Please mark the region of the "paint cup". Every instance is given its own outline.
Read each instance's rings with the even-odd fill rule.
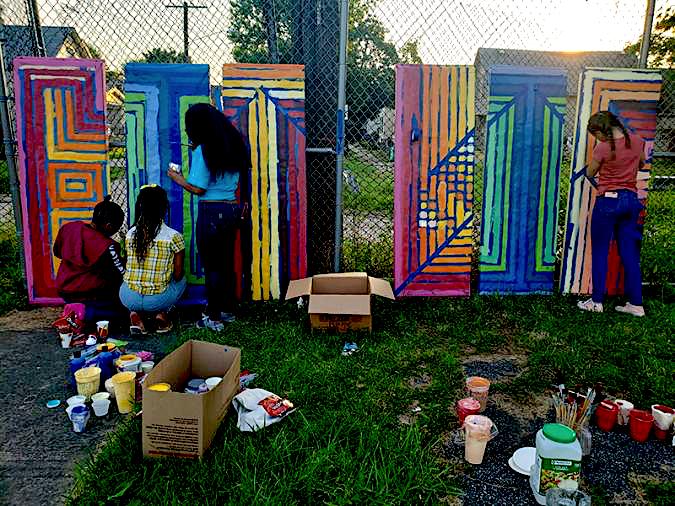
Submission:
[[[456,404],[456,412],[461,426],[464,422],[466,416],[471,415],[477,414],[480,410],[480,402],[470,396],[469,398],[459,400]]]
[[[655,418],[648,412],[644,410],[639,410],[633,409],[630,413],[629,429],[631,438],[639,442],[645,442],[648,438]]]
[[[77,406],[85,406],[85,404],[74,404],[76,405],[68,406],[65,410],[68,417],[68,419],[72,421],[71,418],[72,410]]]
[[[171,170],[177,173],[181,173],[181,166],[175,163],[171,162],[168,166],[170,170]]]
[[[140,372],[141,368],[142,360],[138,356],[131,354],[126,354],[128,355],[123,355],[117,360],[116,365],[120,372]]]
[[[74,375],[77,385],[78,394],[86,396],[87,402],[94,393],[98,392],[100,385],[101,369],[98,367],[86,367],[76,371]]]
[[[598,405],[595,413],[597,426],[606,433],[612,431],[617,422],[618,412],[619,414],[619,408],[617,404],[611,401],[605,400]]]
[[[493,422],[487,417],[480,415],[468,415],[465,419],[463,426],[465,431],[465,460],[472,464],[481,464],[483,459],[487,443],[497,435],[497,429]]]
[[[210,377],[205,380],[206,384],[209,391],[214,389],[222,381],[222,377]]]
[[[67,399],[66,402],[69,407],[71,406],[83,404],[86,402],[86,397],[83,395],[76,395]]]
[[[73,333],[59,333],[62,348],[66,349],[70,348],[71,340],[72,342]]]
[[[79,433],[84,432],[90,415],[89,410],[85,405],[76,405],[78,406],[73,406],[70,415],[70,419],[73,424],[73,428],[74,432]]]
[[[482,377],[474,376],[466,379],[466,387],[471,397],[479,401],[480,405],[479,413],[483,413],[486,408],[487,401],[490,384],[489,380]]]
[[[654,418],[654,434],[657,439],[661,440],[665,440],[670,432],[675,414],[675,410],[674,409],[664,405],[652,405],[652,415]]]
[[[127,371],[116,374],[112,377],[112,381],[115,391],[115,396],[119,412],[125,414],[132,411],[133,404],[132,404],[135,398],[135,378],[136,376],[134,372]]]
[[[627,426],[629,422],[629,416],[630,412],[634,407],[633,403],[622,399],[618,399],[614,402],[619,406],[619,412],[617,416],[617,421],[619,425],[623,426]]]
[[[154,362],[150,361],[143,361],[145,362],[141,362],[141,369],[143,373],[148,374],[154,367]]]
[[[92,395],[91,399],[93,403],[94,402],[102,400],[109,400],[111,395],[107,392],[99,392],[97,393]]]
[[[99,338],[101,339],[105,339],[108,337],[109,329],[109,321],[105,320],[101,320],[96,323],[97,327],[97,333]]]
[[[100,399],[102,400],[97,400],[92,403],[92,405],[94,412],[97,417],[102,417],[107,415],[110,407],[111,401],[107,399]]]
[[[149,386],[148,389],[153,391],[162,392],[167,392],[171,390],[171,385],[168,383],[156,383],[154,384]]]
[[[114,398],[115,397],[115,393],[114,386],[112,382],[112,378],[108,378],[105,382],[105,387],[106,391],[110,394],[110,398]]]

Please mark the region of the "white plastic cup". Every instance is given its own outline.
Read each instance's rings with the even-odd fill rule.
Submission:
[[[112,378],[110,378],[105,381],[105,389],[110,395],[111,399],[115,397],[115,395],[114,386],[112,382]]]
[[[103,339],[107,338],[109,331],[109,321],[105,320],[101,320],[101,321],[96,322],[97,328],[97,333],[100,338]]]
[[[73,424],[73,428],[74,432],[79,433],[84,432],[90,415],[87,407],[83,405],[79,405],[77,406],[73,406],[70,415],[70,419]],[[75,408],[83,408],[76,411],[75,413]]]
[[[97,417],[102,417],[107,415],[108,413],[111,402],[107,398],[102,400],[97,400],[92,403],[92,405],[94,412]]]
[[[222,378],[220,377],[210,377],[205,380],[207,387],[209,391],[214,389],[222,380]]]
[[[109,400],[111,395],[107,392],[98,392],[94,394],[93,394],[91,398],[93,403],[94,402],[104,400]]]
[[[71,415],[72,411],[75,406],[85,406],[84,402],[83,404],[75,404],[67,407],[65,411],[69,419],[70,420],[72,421]]]
[[[82,404],[85,404],[86,398],[84,395],[76,395],[67,399],[66,402],[69,407]]]
[[[177,173],[181,173],[181,166],[173,162],[168,164],[169,169]]]
[[[70,348],[71,340],[72,342],[73,333],[59,333],[60,338],[61,340],[61,344],[62,348],[66,349]]]
[[[143,361],[145,362],[141,362],[141,371],[146,374],[147,374],[153,369],[155,365],[153,361]]]
[[[630,412],[634,407],[633,403],[622,399],[618,399],[614,402],[619,406],[619,411],[617,415],[617,420],[618,424],[623,426],[628,425]]]

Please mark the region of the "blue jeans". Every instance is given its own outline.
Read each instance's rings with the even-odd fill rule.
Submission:
[[[180,281],[172,280],[164,292],[159,294],[147,295],[143,295],[131,289],[126,282],[122,284],[119,294],[121,301],[128,310],[132,311],[159,312],[167,310],[173,306],[180,298],[185,290],[187,282],[184,275]]]
[[[612,237],[616,239],[619,253],[624,269],[624,291],[630,303],[634,305],[642,305],[642,281],[640,267],[640,256],[641,228],[638,222],[639,215],[643,207],[634,192],[627,190],[619,190],[617,198],[602,196],[597,198],[593,209],[591,227],[593,302],[603,303],[605,297],[609,247]]]
[[[200,202],[198,209],[197,232],[197,244],[200,258],[204,267],[207,302],[206,314],[213,320],[221,321],[221,311],[230,313],[234,310],[236,295],[236,277],[234,266],[236,232],[241,223],[241,209],[238,204],[225,202]]]

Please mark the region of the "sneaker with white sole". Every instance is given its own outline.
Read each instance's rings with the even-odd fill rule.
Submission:
[[[639,306],[630,304],[631,303],[627,303],[623,306],[616,306],[615,309],[618,312],[623,313],[630,314],[637,317],[645,317],[645,312],[643,306]]]
[[[594,302],[591,297],[590,299],[584,301],[580,301],[577,303],[577,307],[582,310],[592,312],[599,312],[599,313],[603,312],[603,304]]]
[[[196,322],[196,327],[200,329],[208,329],[214,331],[219,332],[224,330],[224,325],[222,322],[214,321],[207,317],[205,317]]]

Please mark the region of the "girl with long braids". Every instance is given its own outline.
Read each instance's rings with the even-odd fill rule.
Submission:
[[[184,272],[185,245],[182,234],[163,223],[169,204],[165,190],[156,185],[146,185],[141,188],[135,206],[135,223],[126,236],[127,268],[120,291],[120,300],[130,311],[130,330],[131,334],[146,333],[145,325],[139,313],[154,313],[157,332],[161,333],[170,331],[173,326],[167,312],[181,297],[186,287]]]
[[[602,312],[605,295],[609,247],[612,237],[616,239],[620,256],[624,269],[624,290],[629,302],[624,305],[615,307],[617,311],[637,316],[645,316],[642,301],[642,283],[640,267],[640,249],[641,233],[638,221],[642,206],[637,197],[637,171],[644,166],[645,160],[644,149],[645,141],[637,135],[629,133],[619,119],[609,111],[600,111],[589,118],[587,131],[599,141],[594,149],[592,160],[587,169],[587,176],[592,178],[598,174],[597,195],[592,213],[591,228],[592,272],[592,298],[577,304],[579,308],[587,311]]]
[[[250,155],[242,136],[223,114],[210,104],[194,104],[185,114],[186,131],[192,147],[192,161],[187,179],[179,172],[170,168],[167,175],[184,189],[199,196],[197,228],[197,246],[205,272],[207,307],[202,319],[197,322],[197,327],[219,331],[224,329],[224,322],[234,322],[235,292],[236,281],[234,264],[236,232],[248,212]],[[239,202],[236,194],[239,188]]]

